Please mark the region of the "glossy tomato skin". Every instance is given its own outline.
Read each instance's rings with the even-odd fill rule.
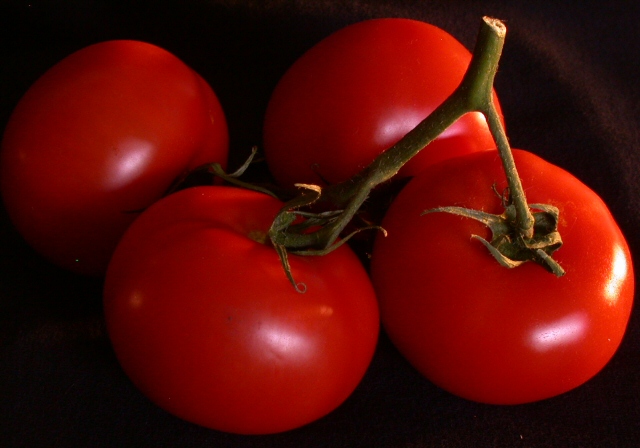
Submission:
[[[290,186],[297,182],[319,184],[340,182],[348,179],[365,167],[379,154],[394,144],[426,117],[450,95],[461,81],[471,58],[470,52],[450,34],[430,24],[410,19],[389,18],[364,21],[346,27],[329,36],[310,49],[289,68],[276,87],[269,102],[264,121],[264,151],[270,170],[279,183]],[[462,117],[400,171],[399,176],[413,176],[426,166],[446,158],[477,151],[496,148],[484,118],[480,113],[471,113]]]
[[[306,284],[306,293],[297,293],[286,277],[276,252],[264,242],[266,232],[282,203],[268,196],[247,190],[215,186],[190,188],[174,194],[153,205],[129,228],[115,252],[105,280],[104,306],[108,332],[120,363],[133,382],[156,404],[179,417],[210,428],[233,433],[262,434],[289,430],[318,419],[333,410],[350,395],[362,378],[373,356],[379,330],[379,316],[376,299],[368,275],[353,252],[347,246],[322,257],[289,256],[296,281]]]
[[[49,260],[67,269],[86,274],[103,274],[118,239],[140,211],[162,196],[175,179],[183,173],[201,164],[214,161],[227,164],[228,134],[225,116],[214,92],[200,76],[169,52],[148,43],[122,40],[99,43],[77,51],[48,70],[26,93],[15,108],[4,132],[0,162],[1,189],[5,205],[14,224],[28,242]]]
[[[515,404],[536,401],[566,392],[584,383],[601,370],[614,354],[623,338],[632,307],[634,288],[634,277],[631,257],[624,237],[603,201],[591,190],[570,174],[530,153],[516,150],[514,155],[529,203],[546,203],[560,208],[559,228],[564,244],[553,256],[567,272],[559,279],[536,264],[528,263],[511,270],[498,265],[481,243],[469,237],[474,234],[490,239],[490,232],[476,221],[444,213],[420,214],[437,206],[457,205],[501,214],[501,202],[490,186],[495,182],[499,192],[506,184],[498,155],[487,152],[453,159],[432,167],[413,179],[392,204],[382,224],[388,232],[388,238],[377,238],[372,257],[371,275],[380,303],[383,326],[399,350],[420,372],[437,385],[463,398],[492,404]]]

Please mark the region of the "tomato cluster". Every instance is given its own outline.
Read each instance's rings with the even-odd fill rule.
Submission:
[[[110,338],[120,364],[135,385],[157,405],[183,419],[218,430],[252,435],[287,431],[316,420],[337,408],[357,387],[372,360],[381,324],[400,352],[429,380],[460,397],[495,404],[527,403],[557,395],[581,385],[604,367],[622,341],[632,306],[635,280],[628,246],[608,208],[596,194],[572,175],[526,151],[514,150],[514,157],[530,202],[552,205],[559,211],[558,230],[565,245],[553,255],[567,273],[557,278],[533,262],[510,270],[500,265],[477,239],[491,240],[490,230],[480,222],[447,213],[423,213],[449,204],[501,215],[507,202],[505,173],[483,113],[467,113],[403,167],[398,176],[408,179],[379,224],[386,230],[372,241],[369,267],[347,243],[323,256],[283,255],[272,247],[269,230],[286,203],[272,195],[235,186],[201,185],[170,192],[176,181],[203,165],[226,166],[229,142],[225,114],[214,92],[202,78],[172,54],[153,45],[134,41],[112,41],[96,44],[72,54],[45,73],[20,100],[4,132],[0,162],[1,195],[13,223],[31,246],[54,263],[82,274],[104,275],[104,314]],[[409,19],[376,19],[345,27],[311,48],[286,73],[273,92],[264,120],[264,153],[274,180],[286,189],[297,184],[331,185],[349,180],[437,108],[459,86],[472,54],[444,30]],[[296,285],[286,275],[282,265],[290,267]]]

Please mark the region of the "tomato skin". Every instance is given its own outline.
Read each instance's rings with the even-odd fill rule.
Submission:
[[[382,224],[388,232],[388,238],[377,238],[372,256],[371,275],[380,303],[383,326],[399,350],[427,379],[462,398],[493,404],[515,404],[536,401],[566,392],[586,382],[604,367],[621,343],[631,313],[634,291],[634,276],[631,258],[626,241],[603,201],[591,190],[570,174],[530,153],[516,150],[514,155],[529,203],[546,203],[560,208],[559,228],[564,244],[553,256],[567,272],[560,279],[531,262],[511,270],[501,267],[490,255],[481,243],[470,238],[473,233],[490,240],[490,232],[477,221],[444,213],[420,214],[437,206],[456,205],[501,214],[501,202],[490,186],[496,181],[498,192],[506,185],[498,154],[480,153],[446,161],[423,172],[409,183],[391,206]]]
[[[376,299],[368,275],[353,252],[347,246],[322,257],[290,256],[293,275],[307,286],[305,294],[297,293],[286,277],[276,252],[262,241],[282,203],[266,195],[242,189],[213,186],[186,189],[161,200],[144,212],[128,230],[115,252],[105,280],[104,306],[108,332],[120,363],[133,382],[156,404],[180,418],[214,429],[241,434],[264,434],[289,430],[310,422],[332,411],[350,395],[362,378],[373,356],[379,330],[379,316]]]
[[[4,132],[0,162],[1,189],[5,205],[14,224],[30,245],[51,261],[67,269],[84,274],[103,274],[118,239],[140,211],[161,197],[174,180],[183,173],[204,163],[217,161],[226,165],[228,148],[228,134],[225,116],[216,95],[202,78],[171,53],[148,43],[121,40],[99,43],[80,50],[60,61],[36,81],[19,102],[12,114]]]
[[[369,164],[379,154],[393,145],[425,118],[451,94],[461,81],[472,56],[463,45],[446,32],[430,24],[410,19],[391,18],[367,20],[346,27],[329,36],[310,49],[289,68],[276,87],[269,102],[264,121],[264,148],[266,159],[273,175],[280,184],[290,186],[298,182],[324,185],[347,180]],[[427,166],[443,159],[472,152],[496,148],[482,113],[470,113],[462,117],[401,170],[398,176],[412,176]]]

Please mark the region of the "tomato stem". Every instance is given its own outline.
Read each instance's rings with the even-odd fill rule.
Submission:
[[[269,234],[272,243],[280,254],[284,251],[306,255],[321,255],[331,250],[343,231],[369,196],[372,189],[394,177],[404,165],[463,115],[470,112],[481,112],[485,117],[498,149],[508,181],[511,199],[516,215],[515,220],[518,232],[525,238],[530,238],[533,233],[534,218],[527,204],[523,188],[518,175],[506,134],[494,101],[493,84],[506,34],[506,27],[501,21],[484,16],[470,64],[458,88],[434,111],[393,146],[381,154],[368,166],[349,180],[322,189],[318,186],[298,185],[304,190],[300,196],[286,203],[275,220]],[[311,233],[306,227],[302,232],[294,224],[301,208],[319,201],[327,202],[340,210],[324,217],[320,214],[314,216],[314,224],[319,228]],[[280,256],[287,274],[291,278],[287,258]]]
[[[515,219],[517,230],[523,237],[528,238],[533,237],[533,229],[535,220],[527,202],[525,193],[515,163],[512,152],[501,121],[494,106],[482,111],[487,119],[487,123],[496,143],[506,176],[509,189],[510,199],[516,210],[516,215]]]

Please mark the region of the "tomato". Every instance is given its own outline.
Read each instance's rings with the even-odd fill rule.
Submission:
[[[326,256],[308,257],[289,255],[294,278],[306,286],[305,294],[297,292],[286,276],[276,251],[267,242],[267,231],[283,203],[267,195],[243,189],[219,186],[203,186],[186,189],[164,198],[145,211],[129,228],[115,252],[105,278],[104,305],[107,328],[117,357],[134,384],[156,404],[179,417],[210,428],[234,433],[257,434],[280,432],[306,424],[332,411],[350,395],[362,378],[373,356],[379,329],[379,315],[374,292],[367,273],[354,253],[346,245]]]
[[[437,385],[463,398],[494,404],[512,404],[536,401],[564,393],[586,382],[605,366],[621,343],[631,313],[634,290],[634,274],[628,246],[620,230],[603,201],[591,190],[572,175],[528,152],[515,150],[514,155],[529,204],[550,204],[560,209],[558,229],[565,244],[552,255],[567,273],[558,278],[536,264],[530,262],[510,270],[499,265],[480,242],[471,239],[472,233],[490,240],[490,231],[478,221],[446,213],[421,214],[436,207],[454,205],[499,214],[503,212],[501,200],[491,186],[502,192],[507,183],[497,153],[487,152],[452,159],[433,166],[414,178],[397,197],[382,223],[389,237],[377,238],[372,256],[371,275],[378,296],[383,326],[398,349],[423,375]]]
[[[369,164],[379,154],[394,144],[426,117],[450,95],[461,81],[471,59],[471,53],[450,34],[430,24],[410,19],[391,18],[363,21],[337,31],[310,49],[289,68],[277,85],[268,104],[264,122],[264,152],[270,170],[280,184],[290,186],[296,183],[330,184],[347,180]],[[411,176],[436,161],[467,153],[496,148],[482,113],[468,113],[442,134],[400,171],[399,176]]]
[[[140,211],[161,197],[176,178],[186,171],[208,162],[227,163],[228,133],[224,113],[214,92],[200,76],[169,52],[148,43],[122,40],[99,43],[77,51],[48,70],[26,93],[13,111],[4,133],[0,163],[1,190],[5,205],[13,222],[28,243],[49,260],[65,268],[84,274],[103,274],[114,247],[124,231]]]

